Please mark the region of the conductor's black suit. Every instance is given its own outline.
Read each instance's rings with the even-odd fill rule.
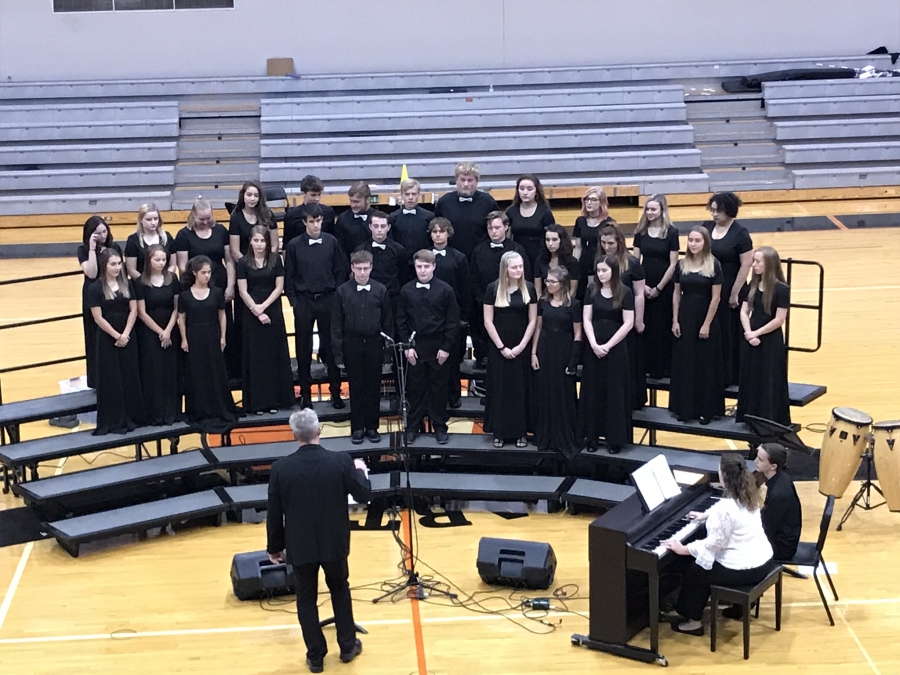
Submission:
[[[329,451],[317,444],[301,445],[296,452],[272,464],[268,491],[267,550],[271,555],[286,551],[286,561],[293,566],[296,586],[298,615],[309,659],[320,662],[327,652],[327,645],[319,623],[317,603],[319,566],[324,570],[326,582],[330,591],[339,645],[342,653],[353,651],[356,638],[348,579],[347,558],[349,554],[350,530],[347,495],[351,495],[358,503],[366,503],[370,497],[370,483],[361,470],[355,468],[350,455]]]

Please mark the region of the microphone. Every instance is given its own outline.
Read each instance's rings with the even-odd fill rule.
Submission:
[[[390,345],[391,345],[395,344],[394,340],[388,335],[383,332],[380,332],[381,337]]]
[[[409,344],[411,347],[415,345],[415,343],[416,331],[413,331],[409,339]]]

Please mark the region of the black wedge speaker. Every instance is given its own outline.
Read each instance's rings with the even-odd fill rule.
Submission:
[[[550,587],[554,579],[557,562],[554,552],[549,543],[502,539],[483,537],[479,543],[477,562],[477,568],[480,576],[485,583],[493,585],[510,586],[531,589],[546,589]]]
[[[236,554],[233,558],[231,569],[231,577],[234,595],[240,600],[248,600],[287,595],[294,593],[293,571],[291,565],[285,563],[281,564],[273,564],[269,559],[266,550]]]

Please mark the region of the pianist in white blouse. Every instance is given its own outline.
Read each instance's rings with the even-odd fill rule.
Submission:
[[[706,537],[686,545],[676,540],[665,542],[666,547],[680,555],[693,556],[693,562],[687,567],[675,609],[686,621],[671,623],[674,631],[703,636],[701,614],[709,599],[711,584],[746,585],[758,583],[768,573],[773,551],[762,525],[760,503],[756,484],[742,457],[735,454],[724,454],[721,458],[719,471],[724,497],[705,512],[690,512],[687,517],[706,523]]]

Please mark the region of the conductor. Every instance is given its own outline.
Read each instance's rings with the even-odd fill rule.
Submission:
[[[341,661],[347,664],[362,652],[362,643],[356,636],[348,578],[350,531],[347,494],[362,504],[370,499],[371,487],[362,470],[362,460],[355,466],[349,455],[328,451],[320,445],[320,428],[316,413],[309,408],[292,413],[288,424],[300,446],[295,452],[272,465],[268,490],[267,551],[272,562],[278,565],[286,560],[293,567],[298,617],[307,651],[307,666],[312,673],[323,673],[327,645],[320,625],[317,604],[319,567],[323,569],[333,608]]]

